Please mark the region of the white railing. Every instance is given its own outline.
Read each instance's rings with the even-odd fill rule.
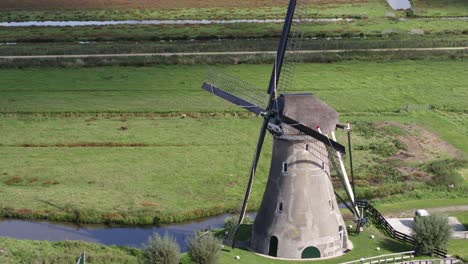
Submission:
[[[408,252],[403,252],[383,255],[366,258],[362,258],[357,260],[346,262],[340,263],[343,264],[348,264],[357,263],[361,264],[384,263],[399,263],[403,262],[409,258],[409,262],[414,256],[415,251],[406,251]]]
[[[418,260],[414,260],[410,262],[407,262],[407,264],[450,264],[459,263],[461,262],[457,259],[451,258],[447,258],[443,259],[428,259]]]

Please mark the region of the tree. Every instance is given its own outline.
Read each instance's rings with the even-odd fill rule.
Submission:
[[[413,232],[413,236],[415,239],[416,245],[416,254],[421,255],[425,254],[430,255],[435,247],[446,249],[448,241],[450,238],[452,233],[452,229],[448,223],[448,217],[440,215],[430,215],[428,216],[417,216],[415,219],[415,224]]]
[[[218,263],[221,247],[221,241],[212,234],[210,233],[203,234],[199,234],[187,240],[188,254],[192,262],[199,264],[214,264]]]
[[[175,239],[166,233],[162,238],[158,233],[154,233],[149,239],[143,253],[146,264],[180,264],[180,248],[178,244]]]

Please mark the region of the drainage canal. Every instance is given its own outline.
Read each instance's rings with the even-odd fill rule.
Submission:
[[[224,221],[229,215],[224,213],[224,215],[196,220],[190,222],[160,226],[138,227],[112,227],[101,225],[89,225],[79,226],[71,224],[41,221],[36,221],[14,220],[6,219],[0,220],[0,236],[9,237],[18,239],[41,240],[57,241],[66,240],[79,240],[109,245],[114,245],[134,247],[141,247],[155,231],[163,236],[166,232],[174,237],[180,245],[182,251],[186,251],[185,240],[199,230],[219,228],[223,227]],[[255,217],[255,214],[250,214],[251,219]]]
[[[284,19],[239,19],[235,20],[133,20],[111,21],[29,21],[7,22],[0,22],[0,27],[29,27],[33,26],[48,27],[68,27],[91,26],[101,26],[124,25],[195,25],[218,24],[226,24],[249,23],[259,24],[264,23],[283,23]],[[318,18],[314,19],[302,19],[301,22],[321,22],[325,23],[340,22],[349,22],[354,21],[354,19],[348,18]]]

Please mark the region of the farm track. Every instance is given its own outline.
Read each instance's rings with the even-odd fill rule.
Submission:
[[[431,213],[442,213],[446,212],[463,211],[468,211],[468,204],[466,205],[451,206],[437,207],[431,208],[427,208],[425,209]],[[385,213],[384,212],[385,217],[409,217],[414,216],[414,210],[405,210],[401,211]]]
[[[117,57],[149,57],[153,56],[158,57],[185,56],[199,56],[240,55],[274,55],[277,51],[244,51],[242,52],[187,52],[165,53],[136,53],[114,54],[84,54],[62,55],[34,55],[12,56],[0,56],[0,59],[47,59],[70,58],[94,58]],[[347,49],[325,50],[305,50],[297,51],[294,53],[305,54],[335,53],[356,52],[377,52],[420,51],[447,51],[468,50],[468,47],[439,47],[435,48],[397,48],[375,49]]]

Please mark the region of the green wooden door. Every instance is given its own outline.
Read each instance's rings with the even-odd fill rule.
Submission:
[[[302,253],[302,257],[303,259],[314,258],[320,258],[321,256],[320,251],[315,247],[307,247]]]

